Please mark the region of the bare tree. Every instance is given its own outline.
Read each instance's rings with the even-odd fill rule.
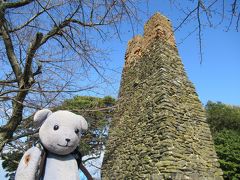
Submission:
[[[10,1],[0,0],[0,69],[0,116],[2,120],[0,130],[0,153],[6,144],[15,148],[16,144],[11,143],[11,142],[35,133],[35,130],[31,128],[32,114],[35,110],[45,107],[50,107],[61,95],[65,96],[69,93],[73,93],[94,88],[85,82],[88,77],[88,73],[94,70],[100,79],[104,79],[101,69],[103,68],[101,60],[105,54],[96,47],[96,41],[103,40],[107,37],[108,33],[118,33],[118,23],[126,19],[132,21],[136,16],[137,10],[134,3],[130,0],[93,0],[89,1],[81,0],[18,0]]]
[[[169,0],[170,4],[172,5],[174,9],[178,10],[183,14],[180,17],[179,24],[175,27],[174,32],[185,26],[187,24],[195,25],[193,29],[183,40],[190,36],[191,34],[196,33],[198,38],[199,46],[200,61],[202,64],[203,56],[203,46],[202,48],[203,40],[203,32],[204,28],[223,28],[223,30],[228,31],[232,29],[239,31],[240,8],[240,2],[237,0],[229,0],[231,1],[223,0],[188,0],[188,3],[184,3],[181,1],[173,0]]]

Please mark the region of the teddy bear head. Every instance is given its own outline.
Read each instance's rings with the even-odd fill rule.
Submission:
[[[54,153],[60,155],[66,155],[74,151],[79,144],[82,129],[83,130],[87,130],[88,126],[88,125],[85,119],[81,116],[68,111],[61,110],[59,111],[53,112],[47,109],[43,109],[36,112],[34,116],[34,120],[39,128],[40,126],[39,132],[39,136],[40,140],[43,145],[49,152]]]

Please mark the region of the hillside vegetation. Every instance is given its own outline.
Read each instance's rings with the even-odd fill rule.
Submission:
[[[207,120],[210,126],[212,133],[214,141],[216,151],[219,158],[220,165],[224,173],[224,179],[228,179],[235,180],[240,179],[240,107],[227,105],[219,102],[218,103],[208,102],[206,106]]]

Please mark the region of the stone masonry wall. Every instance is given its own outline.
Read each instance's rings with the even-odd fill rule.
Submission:
[[[103,163],[102,174],[102,179],[190,179],[199,180],[206,179],[222,179],[222,172],[219,166],[208,124],[206,122],[205,112],[203,108],[193,85],[188,79],[182,63],[177,51],[170,22],[167,18],[157,13],[147,22],[144,28],[144,37],[138,36],[129,42],[124,67],[117,109],[110,129],[109,138]]]

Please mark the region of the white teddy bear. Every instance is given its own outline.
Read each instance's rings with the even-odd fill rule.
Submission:
[[[53,112],[47,109],[37,111],[34,117],[34,120],[38,125],[40,127],[39,132],[39,136],[41,147],[37,147],[35,146],[26,151],[23,156],[16,171],[15,180],[34,180],[38,179],[49,180],[79,180],[79,174],[78,169],[79,165],[82,166],[82,164],[77,162],[76,158],[76,154],[73,153],[77,148],[79,144],[81,132],[83,130],[87,130],[88,125],[85,119],[81,116],[68,111],[59,111]],[[43,172],[39,172],[39,170],[42,166]]]

